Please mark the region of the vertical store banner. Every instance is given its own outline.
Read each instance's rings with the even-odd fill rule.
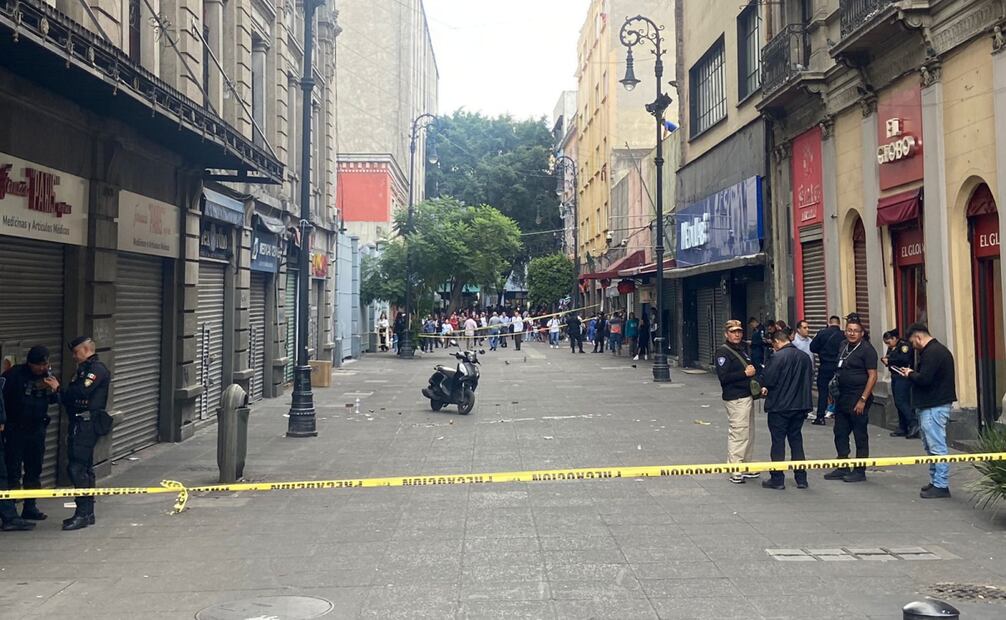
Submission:
[[[822,153],[822,136],[820,127],[814,128],[796,137],[792,143],[792,175],[794,222],[796,229],[819,224],[823,222],[823,182]]]
[[[87,207],[89,184],[87,180],[28,161],[0,153],[0,234],[36,240],[83,246],[87,244]]]

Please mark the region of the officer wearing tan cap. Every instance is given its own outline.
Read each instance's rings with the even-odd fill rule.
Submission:
[[[725,342],[716,350],[714,362],[722,390],[722,396],[728,417],[729,427],[727,445],[729,463],[738,463],[751,462],[753,458],[754,414],[754,400],[751,383],[760,370],[752,360],[744,345],[744,326],[739,320],[728,320],[724,326]],[[737,474],[730,475],[730,481],[738,484],[744,482],[746,478],[759,478],[759,473]]]

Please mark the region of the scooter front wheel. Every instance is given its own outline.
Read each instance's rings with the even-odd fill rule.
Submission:
[[[458,407],[459,414],[468,415],[473,409],[475,402],[475,396],[473,390],[469,387],[465,386],[462,391],[461,398]]]

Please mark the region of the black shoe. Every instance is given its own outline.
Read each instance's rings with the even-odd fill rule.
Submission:
[[[950,498],[951,494],[948,488],[944,488],[932,486],[931,487],[920,492],[920,497],[924,499],[943,498]]]
[[[95,523],[95,519],[94,515],[76,515],[73,517],[64,521],[62,528],[65,531],[71,531],[85,528]]]
[[[892,437],[904,437],[908,434],[906,432],[899,430],[890,433],[891,438]]]
[[[841,468],[837,468],[830,472],[824,475],[824,479],[829,480],[843,480],[851,471],[847,468],[843,467]]]
[[[827,424],[825,419],[823,418],[818,418],[811,422],[812,425],[825,425]]]
[[[807,489],[809,486],[808,482],[805,480],[801,481],[796,481],[796,485],[798,489]]]
[[[784,490],[785,486],[784,482],[782,483],[778,483],[774,482],[770,479],[771,480],[766,480],[762,481],[761,486],[764,488],[778,490]]]
[[[36,525],[35,523],[28,521],[20,517],[16,517],[8,521],[7,521],[2,524],[2,531],[29,531],[34,529]]]
[[[934,487],[931,483],[926,485],[920,489],[921,492],[925,492],[930,490],[934,488]]]
[[[42,521],[47,519],[47,515],[38,510],[36,506],[26,506],[22,508],[21,519],[36,521]]]
[[[843,481],[849,483],[853,483],[866,481],[866,475],[864,471],[860,470],[854,470],[843,478]]]

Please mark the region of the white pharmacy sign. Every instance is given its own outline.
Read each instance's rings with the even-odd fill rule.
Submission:
[[[82,246],[87,245],[87,206],[89,194],[89,184],[87,180],[0,152],[0,234],[30,239]]]
[[[119,191],[118,226],[118,250],[178,259],[180,250],[180,210],[177,206],[124,190]]]

